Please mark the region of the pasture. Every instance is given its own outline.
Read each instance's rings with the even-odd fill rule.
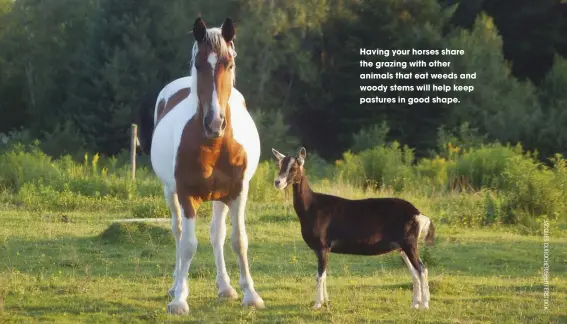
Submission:
[[[396,196],[410,201],[433,220],[437,234],[436,244],[427,248],[420,242],[420,254],[429,271],[431,301],[429,310],[411,310],[412,282],[408,269],[396,252],[375,258],[330,254],[327,279],[330,305],[313,311],[317,258],[302,240],[299,223],[291,204],[291,190],[282,192],[273,187],[277,169],[274,161],[263,161],[251,182],[246,220],[249,243],[249,262],[257,291],[265,301],[266,308],[259,310],[240,307],[243,292],[238,286],[238,264],[228,236],[225,245],[227,267],[232,283],[239,293],[238,300],[221,301],[216,297],[214,256],[209,238],[211,203],[203,204],[197,214],[197,253],[189,271],[189,315],[180,317],[167,315],[166,308],[171,299],[167,294],[175,262],[175,246],[169,223],[119,223],[124,218],[165,218],[168,213],[160,184],[144,159],[140,160],[135,181],[131,180],[126,155],[109,158],[88,154],[81,157],[52,159],[34,145],[15,145],[5,148],[0,159],[0,322],[55,323],[168,323],[181,322],[206,323],[565,323],[567,319],[567,231],[564,218],[566,171],[564,159],[558,158],[554,167],[544,167],[525,154],[500,146],[486,146],[434,160],[420,159],[415,166],[404,164],[399,159],[403,155],[400,147],[378,147],[356,155],[348,154],[333,166],[311,157],[306,163],[313,190],[353,198]],[[549,218],[549,310],[544,310],[544,283],[543,216],[536,211],[558,216]],[[381,175],[382,187],[362,189],[362,176]],[[454,181],[471,189],[463,191],[451,186]],[[233,227],[227,217],[227,233]]]
[[[550,227],[550,308],[544,312],[542,271],[543,254],[541,234],[526,235],[514,227],[471,227],[443,224],[430,208],[435,204],[422,199],[413,199],[437,224],[437,245],[425,248],[420,243],[420,252],[429,269],[431,304],[429,310],[411,310],[411,277],[401,258],[395,253],[377,257],[361,257],[330,254],[329,260],[328,285],[331,306],[315,311],[311,309],[315,292],[316,257],[302,241],[297,218],[283,193],[269,202],[250,201],[247,208],[247,225],[250,244],[249,259],[256,286],[267,306],[262,311],[240,307],[242,292],[238,287],[238,266],[228,238],[225,251],[229,275],[239,294],[239,300],[221,301],[216,296],[214,259],[209,241],[210,204],[206,204],[199,213],[197,232],[199,247],[189,273],[189,315],[183,317],[167,315],[165,308],[170,300],[166,292],[171,284],[175,247],[168,223],[118,223],[114,221],[136,214],[129,211],[121,211],[114,200],[83,204],[65,211],[52,200],[25,206],[6,194],[2,195],[0,238],[0,322],[115,323],[156,322],[235,323],[566,323],[567,312],[567,231],[557,226]],[[316,184],[316,190],[338,193],[353,197],[368,195],[351,188]],[[151,198],[159,205],[161,196]],[[132,203],[142,205],[144,201],[137,199]]]

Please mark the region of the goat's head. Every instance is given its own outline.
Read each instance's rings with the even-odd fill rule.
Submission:
[[[272,151],[278,161],[278,169],[279,169],[277,178],[274,183],[275,187],[278,189],[285,189],[288,185],[292,185],[299,182],[304,175],[305,174],[304,163],[306,156],[306,150],[303,146],[300,150],[298,155],[294,157],[290,156],[286,156],[276,150],[272,148]]]

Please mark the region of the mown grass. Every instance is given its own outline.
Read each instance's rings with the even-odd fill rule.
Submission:
[[[64,214],[19,210],[4,206],[0,236],[0,318],[5,322],[86,322],[175,322],[224,323],[244,322],[273,323],[364,323],[371,322],[404,323],[564,323],[567,319],[567,230],[550,227],[550,311],[543,310],[543,241],[540,235],[522,235],[506,229],[472,229],[439,224],[437,245],[422,251],[424,261],[428,264],[432,299],[430,309],[426,311],[411,310],[411,278],[401,259],[394,254],[377,257],[331,255],[329,269],[330,306],[320,311],[312,311],[316,266],[315,257],[302,241],[297,221],[289,205],[275,204],[252,204],[248,208],[249,257],[257,289],[266,302],[266,310],[243,309],[237,301],[220,302],[216,297],[214,261],[208,235],[209,214],[202,214],[198,227],[199,249],[190,271],[190,315],[183,317],[167,316],[165,308],[170,299],[165,293],[170,286],[174,259],[174,244],[167,224],[115,224],[125,214],[73,212]],[[233,283],[238,281],[238,269],[235,256],[228,247],[226,254],[227,264]]]

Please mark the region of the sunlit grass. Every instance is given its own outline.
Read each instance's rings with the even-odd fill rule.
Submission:
[[[259,311],[242,308],[239,300],[222,302],[216,298],[214,262],[208,236],[210,213],[203,213],[198,222],[199,248],[190,271],[190,314],[182,318],[166,315],[165,308],[170,300],[165,294],[170,285],[174,261],[174,247],[168,224],[140,226],[134,224],[115,226],[102,235],[122,213],[52,213],[44,211],[25,211],[4,207],[0,232],[0,318],[8,322],[175,322],[232,323],[236,322],[289,323],[363,323],[368,322],[415,323],[563,323],[567,318],[567,242],[565,229],[551,228],[550,255],[551,310],[543,311],[542,238],[538,236],[525,236],[503,229],[469,229],[439,224],[437,244],[422,253],[430,273],[431,307],[428,311],[411,310],[411,278],[401,259],[394,254],[377,257],[362,257],[339,255],[330,255],[328,284],[331,301],[330,306],[318,311],[311,310],[314,297],[316,262],[313,254],[302,241],[296,217],[287,205],[250,202],[248,210],[249,257],[257,290],[264,299],[267,308]],[[238,269],[234,254],[227,247],[226,260],[232,281],[237,287]]]

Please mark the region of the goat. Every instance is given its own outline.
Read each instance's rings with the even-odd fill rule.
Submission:
[[[300,222],[302,236],[306,244],[315,252],[318,262],[318,270],[316,278],[316,292],[314,309],[320,308],[328,299],[326,276],[328,253],[359,255],[379,255],[398,250],[410,271],[413,283],[413,296],[412,307],[416,309],[421,307],[425,309],[429,308],[430,295],[428,281],[428,271],[418,255],[418,240],[422,232],[426,232],[425,243],[430,246],[435,241],[435,229],[431,220],[420,212],[416,207],[406,200],[395,198],[373,198],[354,200],[312,191],[309,185],[304,166],[307,151],[303,146],[296,157],[286,156],[274,149],[272,151],[278,161],[279,171],[274,184],[276,188],[281,190],[292,184],[293,191],[293,205]]]

